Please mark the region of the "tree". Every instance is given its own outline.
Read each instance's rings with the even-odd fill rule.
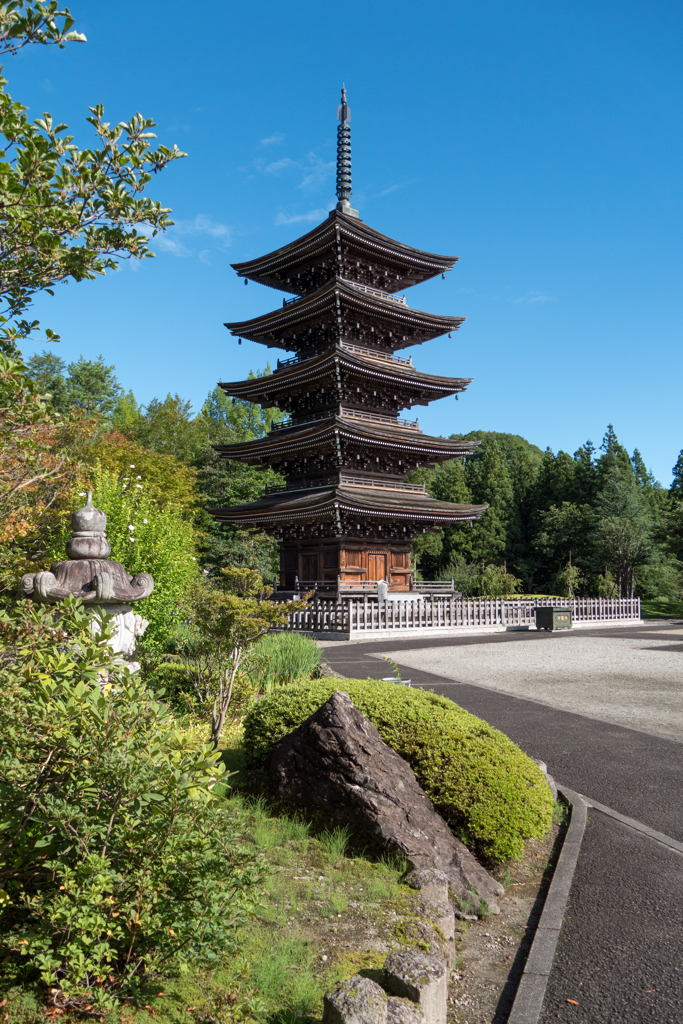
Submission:
[[[669,494],[670,493],[673,498],[679,499],[683,499],[683,450],[681,450],[676,463],[672,470],[673,478]]]
[[[54,353],[43,350],[42,354],[35,354],[28,360],[26,376],[34,382],[39,393],[44,396],[49,395],[51,404],[54,409],[63,413],[68,409],[67,390],[65,377],[66,363]]]
[[[204,962],[215,966],[235,946],[238,928],[253,907],[263,873],[254,858],[239,848],[234,820],[223,800],[213,795],[214,785],[226,776],[214,750],[182,737],[167,706],[117,663],[107,642],[112,622],[105,618],[99,636],[90,630],[90,617],[79,601],[69,600],[53,609],[24,602],[0,620],[0,957],[16,959],[39,974],[49,990],[52,1007],[101,1017],[119,998],[132,995],[141,982]],[[112,685],[101,687],[103,671]]]
[[[68,365],[68,377],[66,381],[66,399],[68,406],[82,410],[88,416],[96,413],[109,418],[113,413],[122,390],[114,374],[115,366],[105,366],[102,354],[95,360],[86,360],[83,356]]]
[[[236,676],[249,649],[274,626],[286,626],[292,605],[277,604],[267,600],[271,590],[264,587],[260,574],[250,569],[224,568],[223,572],[226,576],[231,593],[205,587],[196,589],[193,601],[184,605],[190,633],[180,660],[192,683],[199,702],[211,716],[211,742],[217,747],[230,705]],[[297,601],[297,609],[303,605]]]
[[[30,336],[40,323],[25,318],[36,292],[51,291],[57,282],[88,280],[117,267],[122,259],[150,257],[149,238],[170,226],[169,210],[143,194],[153,175],[184,154],[175,147],[150,148],[155,122],[136,113],[129,121],[113,125],[105,120],[102,105],[91,107],[89,121],[100,147],[79,151],[65,124],[55,122],[50,114],[29,122],[25,107],[7,94],[5,78],[0,78],[0,262],[0,344],[6,353],[16,353],[17,342]],[[53,44],[63,47],[66,42],[85,41],[85,37],[72,31],[73,21],[68,10],[60,10],[55,2],[45,4],[35,0],[16,0],[0,8],[0,53],[12,54],[28,43]],[[47,329],[46,339],[57,342],[59,336]]]
[[[46,522],[58,512],[60,503],[80,478],[76,455],[93,432],[93,424],[80,416],[67,421],[61,419],[41,395],[36,384],[25,375],[25,368],[21,361],[0,354],[0,592],[14,585],[19,575],[39,566],[30,564],[31,560],[40,556],[44,535],[35,543]],[[32,552],[27,554],[27,544]]]
[[[634,475],[626,476],[617,462],[597,499],[597,516],[596,547],[600,563],[608,567],[616,581],[618,597],[633,596],[639,567],[648,563],[653,551],[653,525],[646,502],[636,484]]]

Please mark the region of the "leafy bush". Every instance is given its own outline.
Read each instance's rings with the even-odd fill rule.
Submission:
[[[81,603],[69,600],[55,610],[24,605],[14,614],[0,619],[0,953],[23,958],[55,991],[56,1006],[102,1011],[149,973],[171,973],[197,962],[216,962],[234,946],[236,928],[249,912],[261,872],[252,856],[239,851],[235,818],[211,790],[224,771],[211,747],[188,743],[165,706],[129,672],[116,666],[106,640],[112,629],[106,620],[98,637],[93,635]]]
[[[311,678],[318,670],[322,651],[312,639],[294,632],[282,632],[265,635],[256,645],[251,655],[248,670],[251,677],[261,692],[268,692],[273,686],[290,684]]]
[[[152,594],[134,606],[150,623],[142,644],[145,649],[162,652],[172,643],[177,629],[178,603],[185,598],[199,574],[195,552],[195,533],[183,507],[160,503],[132,464],[121,478],[109,470],[98,468],[92,471],[93,503],[107,515],[107,535],[112,547],[111,558],[122,563],[131,575],[141,571],[152,573],[155,583]],[[63,560],[69,527],[65,526],[64,532],[51,538],[50,561]]]
[[[553,800],[540,769],[508,737],[445,698],[429,692],[374,680],[338,680],[326,678],[277,690],[257,703],[246,716],[244,741],[248,759],[254,764],[263,764],[275,743],[306,720],[337,690],[343,690],[377,728],[383,740],[409,762],[418,781],[456,835],[483,856],[499,861],[522,857],[525,838],[544,835],[551,825]]]

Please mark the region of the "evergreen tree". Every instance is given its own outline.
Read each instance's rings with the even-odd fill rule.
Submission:
[[[89,416],[98,413],[108,418],[114,413],[119,396],[122,390],[114,374],[115,366],[105,366],[102,355],[95,360],[87,360],[82,356],[67,366],[68,376],[66,382],[66,400],[69,406],[81,409]]]
[[[41,395],[50,394],[52,407],[61,413],[65,412],[68,406],[65,375],[66,365],[64,361],[54,353],[44,350],[42,354],[34,354],[27,362],[27,376],[34,381]]]
[[[574,490],[573,501],[577,504],[592,504],[598,492],[599,485],[597,465],[595,458],[595,447],[589,439],[574,454]]]
[[[626,450],[618,441],[613,425],[609,423],[600,448],[603,453],[597,462],[599,489],[603,488],[616,470],[618,474],[628,479],[633,477],[633,466]]]
[[[683,499],[683,450],[681,450],[676,463],[672,470],[673,478],[669,494],[670,493],[673,498],[679,499]]]

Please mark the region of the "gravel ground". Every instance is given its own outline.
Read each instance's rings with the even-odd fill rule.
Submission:
[[[543,642],[460,644],[388,651],[389,655],[403,666],[433,673],[444,678],[493,690],[624,727],[683,742],[683,629],[668,630],[672,640],[552,634]]]

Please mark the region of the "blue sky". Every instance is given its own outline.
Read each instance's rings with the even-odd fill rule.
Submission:
[[[372,227],[415,246],[461,258],[453,273],[408,291],[409,305],[468,318],[458,333],[412,350],[419,369],[475,379],[467,394],[418,409],[421,426],[435,435],[480,428],[518,433],[540,446],[573,451],[589,437],[598,445],[609,421],[630,451],[636,446],[665,486],[683,441],[681,402],[682,81],[683,9],[677,2],[611,0],[416,3],[347,0],[344,4],[262,2],[195,5],[72,0],[72,12],[89,41],[60,50],[29,49],[4,64],[10,92],[39,116],[45,109],[70,124],[82,146],[90,142],[86,107],[100,101],[115,123],[137,110],[157,120],[159,140],[190,153],[153,182],[149,194],[173,208],[176,225],[155,247],[158,257],[91,283],[69,284],[37,303],[36,315],[64,338],[54,349],[67,361],[82,354],[115,363],[120,381],[143,402],[177,392],[198,407],[218,380],[238,380],[278,353],[232,339],[221,324],[247,318],[280,305],[280,293],[238,280],[229,266],[283,245],[321,220],[334,203],[336,104],[344,80],[352,109],[354,204]]]

